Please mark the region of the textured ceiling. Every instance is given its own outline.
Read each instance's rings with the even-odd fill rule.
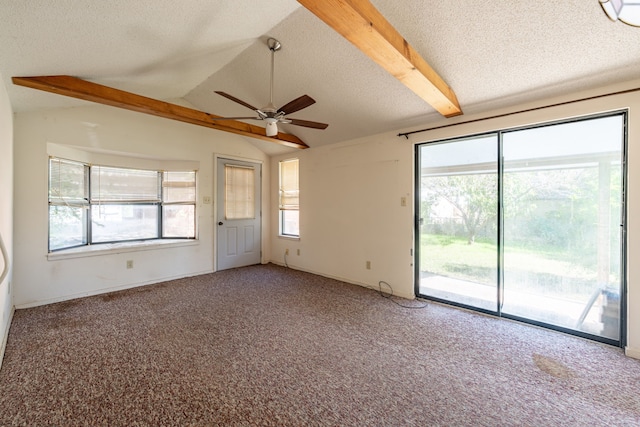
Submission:
[[[223,116],[252,115],[250,111],[212,92],[220,89],[260,108],[269,102],[270,53],[265,43],[268,37],[276,37],[284,46],[276,55],[274,102],[277,107],[305,93],[318,102],[291,117],[329,123],[329,128],[323,131],[282,124],[282,130],[296,135],[313,147],[416,125],[447,122],[427,104],[294,0],[263,1],[241,0],[136,0],[91,1],[87,0],[61,0],[45,2],[38,0],[0,0],[0,69],[15,111],[87,105],[82,101],[15,86],[9,81],[12,76],[68,74],[158,99],[185,101],[204,111]],[[372,0],[373,4],[453,89],[467,114],[640,77],[640,29],[608,20],[597,0],[515,0],[511,2],[467,0],[444,2],[437,0]],[[266,143],[259,143],[271,154],[281,149]]]

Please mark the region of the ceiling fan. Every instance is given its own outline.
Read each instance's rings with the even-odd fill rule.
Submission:
[[[273,102],[274,59],[275,52],[281,49],[281,43],[277,40],[273,38],[269,38],[267,44],[271,53],[270,99],[269,103],[264,107],[259,109],[233,96],[221,91],[214,92],[228,99],[246,107],[256,112],[258,116],[242,117],[224,117],[212,118],[212,120],[236,120],[240,119],[263,120],[266,122],[266,136],[276,136],[278,133],[277,123],[283,123],[312,128],[317,129],[326,129],[328,124],[286,117],[286,115],[293,113],[308,107],[316,102],[314,99],[307,95],[303,95],[291,101],[280,108],[276,108]]]

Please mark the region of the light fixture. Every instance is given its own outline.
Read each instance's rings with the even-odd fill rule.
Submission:
[[[619,20],[629,25],[640,27],[640,0],[599,0],[600,4],[607,15],[611,20],[615,21]]]
[[[272,137],[278,135],[277,119],[268,117],[264,119],[266,122],[266,136]]]

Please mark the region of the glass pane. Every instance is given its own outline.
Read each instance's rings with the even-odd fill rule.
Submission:
[[[58,159],[51,158],[49,162],[49,197],[50,201],[73,203],[82,202],[87,198],[86,173],[85,165],[79,163]]]
[[[196,202],[196,174],[194,170],[190,172],[164,172],[162,185],[163,189],[163,201],[172,203],[175,202]]]
[[[163,207],[163,237],[168,238],[172,237],[189,238],[195,238],[195,205],[168,205]]]
[[[493,135],[438,144],[421,146],[419,151],[420,167],[419,290],[420,294],[488,310],[495,311],[497,307],[497,232],[496,228],[497,206],[497,137]]]
[[[250,219],[255,218],[255,172],[254,168],[232,165],[225,165],[225,219]]]
[[[91,197],[92,201],[157,201],[160,199],[159,192],[159,183],[158,172],[154,171],[95,166],[91,168]]]
[[[49,251],[87,244],[87,239],[85,230],[86,218],[86,209],[81,207],[61,206],[49,206]]]
[[[622,190],[621,150],[623,139],[622,115],[505,133],[503,145],[504,161],[504,296],[503,313],[619,340],[620,291],[621,287],[620,224],[622,212]]]
[[[92,205],[91,209],[92,221],[92,243],[158,238],[158,205],[146,205],[128,204],[124,205],[110,204],[102,204],[100,205]]]
[[[292,236],[299,236],[299,210],[281,210],[282,230],[282,234]]]

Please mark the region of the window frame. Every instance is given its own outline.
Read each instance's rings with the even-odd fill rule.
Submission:
[[[294,238],[300,238],[300,184],[299,180],[300,176],[300,163],[299,158],[290,158],[279,161],[278,166],[278,175],[279,179],[278,192],[278,210],[279,232],[279,237]],[[291,162],[296,162],[296,167],[295,188],[291,189],[283,189],[283,165]],[[286,220],[285,216],[287,211],[298,212],[298,227],[297,234],[288,232],[286,225]],[[284,191],[292,191],[297,193],[295,199],[297,199],[297,203],[293,204],[288,204],[284,203]]]
[[[48,162],[49,175],[48,192],[48,254],[56,253],[67,250],[100,245],[107,245],[117,243],[124,243],[171,240],[197,240],[197,169],[189,170],[163,170],[159,169],[113,166],[102,164],[96,164],[67,159],[50,154]],[[156,212],[155,237],[129,238],[95,241],[96,236],[93,232],[94,221],[92,217],[94,207],[109,206],[128,206],[154,206]],[[109,169],[152,172],[156,174],[156,193],[153,197],[137,199],[126,198],[102,199],[92,194],[92,173],[95,168],[111,168]],[[81,208],[84,215],[79,220],[82,224],[82,243],[52,248],[52,220],[51,207],[64,206]],[[52,161],[78,165],[82,165],[84,169],[84,196],[80,199],[74,198],[72,203],[67,202],[63,196],[52,197]],[[183,236],[168,236],[165,227],[165,207],[172,206],[192,206],[193,223],[190,231]],[[188,199],[170,201],[165,198],[165,182],[171,182],[168,177],[175,172],[193,174],[193,181],[183,181],[182,187],[193,187],[192,198]]]
[[[414,263],[414,294],[419,297],[495,316],[513,320],[620,347],[624,347],[627,342],[627,324],[629,320],[627,306],[628,291],[627,268],[627,211],[628,177],[628,133],[630,110],[624,107],[600,112],[590,112],[570,117],[551,117],[547,120],[522,125],[504,126],[494,129],[439,138],[429,139],[414,145],[414,185],[416,189],[414,200],[414,258],[418,261]],[[473,305],[427,295],[420,291],[420,271],[421,247],[420,236],[423,219],[420,213],[421,203],[419,190],[421,186],[421,155],[420,150],[424,146],[441,144],[490,135],[496,135],[499,139],[498,144],[499,148],[498,159],[499,192],[502,198],[502,179],[504,163],[502,150],[503,146],[502,137],[508,133],[605,118],[622,116],[621,169],[621,181],[620,256],[621,268],[620,301],[619,306],[620,334],[617,340],[561,326],[502,312],[503,271],[504,265],[502,230],[498,231],[498,245],[499,251],[497,263],[498,268],[497,279],[498,289],[496,297],[496,310],[485,310]],[[500,230],[503,226],[502,199],[498,204],[498,213],[497,226]]]

